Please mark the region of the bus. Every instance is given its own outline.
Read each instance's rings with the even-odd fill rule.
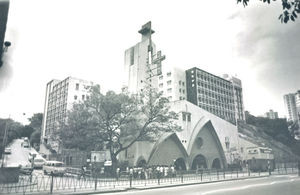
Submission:
[[[245,149],[247,150],[247,156],[246,158],[249,170],[252,171],[256,172],[263,171],[268,171],[269,169],[272,171],[274,170],[275,164],[274,160],[274,156],[272,152],[272,149],[267,147],[249,147]]]

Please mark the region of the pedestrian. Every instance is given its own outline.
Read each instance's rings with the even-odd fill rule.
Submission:
[[[119,166],[116,170],[116,175],[117,181],[119,179],[120,175],[120,169]]]
[[[86,168],[87,167],[83,166],[81,168],[80,174],[78,178],[78,179],[82,179],[80,178],[83,177],[85,181],[86,178],[85,177]]]

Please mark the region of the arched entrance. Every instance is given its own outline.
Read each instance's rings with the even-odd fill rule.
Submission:
[[[141,158],[143,159],[140,159],[137,163],[137,167],[146,167],[146,163],[147,164],[145,159]]]
[[[197,155],[194,159],[192,163],[192,167],[191,168],[192,170],[196,170],[198,168],[205,168],[206,170],[207,166],[207,165],[205,157],[203,155],[199,154],[200,155]]]
[[[175,169],[178,170],[186,170],[186,166],[185,162],[183,158],[179,158],[175,160],[177,161],[174,162]]]
[[[218,158],[214,159],[212,165],[212,169],[221,169],[221,165],[220,160],[221,159]]]

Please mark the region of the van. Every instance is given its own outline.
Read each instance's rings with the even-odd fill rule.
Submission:
[[[64,167],[64,163],[59,161],[46,161],[44,165],[43,166],[43,171],[45,175],[50,174],[56,175],[63,176],[66,171],[66,168]]]
[[[36,157],[35,159],[34,157],[33,164],[33,168],[42,168],[46,161],[44,158],[40,157]]]

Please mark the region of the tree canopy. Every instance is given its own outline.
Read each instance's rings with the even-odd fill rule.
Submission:
[[[182,129],[176,124],[177,114],[169,111],[168,100],[155,90],[150,88],[145,88],[141,94],[137,95],[131,95],[124,93],[118,94],[110,90],[105,94],[100,93],[100,86],[94,86],[91,90],[89,97],[86,101],[75,104],[73,108],[68,114],[67,120],[61,124],[58,130],[61,142],[65,148],[78,148],[82,150],[100,150],[105,148],[110,151],[113,167],[117,160],[117,155],[131,146],[138,141],[152,141],[157,139],[162,133],[167,132],[179,131]]]
[[[291,149],[295,154],[300,155],[300,141],[299,141],[294,138],[294,134],[291,130],[289,126],[289,122],[287,122],[285,118],[273,119],[271,119],[263,117],[256,117],[252,115],[248,112],[246,112],[246,122],[257,127],[265,133],[272,137],[273,139],[278,141],[282,143],[291,148]]]
[[[36,143],[40,143],[40,139],[38,135],[40,135],[42,123],[43,115],[42,113],[35,113],[32,117],[27,119],[31,122],[28,125],[24,125],[11,119],[0,119],[0,153],[4,150],[5,146],[7,145],[15,139],[23,137],[27,137],[31,139],[31,144]],[[7,130],[7,134],[6,138],[5,143],[3,142],[4,138],[5,130],[6,129]],[[33,136],[34,134],[34,138],[30,138]],[[4,146],[3,143],[6,145]]]
[[[291,20],[291,21],[295,21],[298,16],[298,15],[300,12],[300,0],[281,0],[282,2],[282,12],[279,16],[279,20],[282,22],[286,23]],[[241,3],[245,6],[243,7],[247,6],[250,0],[237,0],[237,3]],[[267,3],[270,4],[271,0],[259,0],[262,1],[263,3]],[[277,0],[272,0],[275,1]]]

